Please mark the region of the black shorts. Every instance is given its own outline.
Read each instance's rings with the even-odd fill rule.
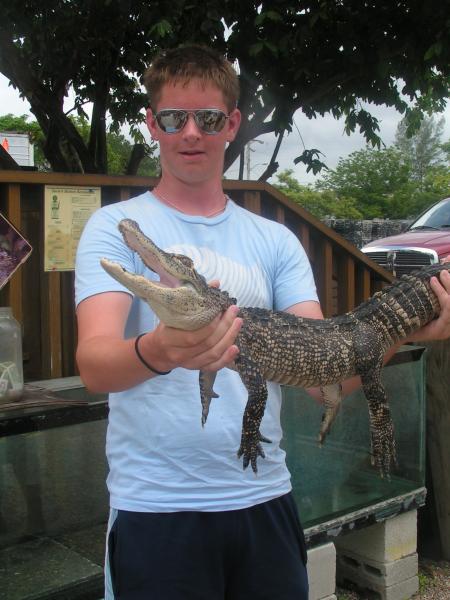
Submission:
[[[108,537],[109,564],[115,600],[308,600],[308,589],[305,540],[294,501],[290,493],[277,499],[245,509],[221,512],[142,513],[119,511]]]

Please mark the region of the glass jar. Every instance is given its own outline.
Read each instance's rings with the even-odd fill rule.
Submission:
[[[22,351],[22,341],[21,326],[13,316],[11,307],[0,307],[0,402],[8,402],[20,399],[23,393],[23,374]]]

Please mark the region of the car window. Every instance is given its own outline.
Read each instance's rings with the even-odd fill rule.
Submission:
[[[450,227],[450,199],[446,199],[445,201],[440,202],[433,206],[414,222],[409,227],[410,230],[417,228],[430,227],[435,228],[446,227]]]

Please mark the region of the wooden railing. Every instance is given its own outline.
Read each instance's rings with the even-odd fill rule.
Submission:
[[[44,379],[77,374],[75,362],[76,326],[73,299],[73,272],[43,272],[43,206],[45,185],[78,186],[100,186],[102,191],[102,204],[125,200],[155,185],[157,180],[143,177],[46,173],[19,171],[0,171],[0,210],[28,240],[34,249],[31,257],[0,292],[0,306],[12,306],[14,315],[23,325],[24,368],[26,380]],[[237,203],[251,211],[284,224],[299,237],[311,262],[324,315],[331,316],[349,311],[392,279],[390,274],[365,257],[359,250],[298,205],[267,183],[224,180],[224,189]]]

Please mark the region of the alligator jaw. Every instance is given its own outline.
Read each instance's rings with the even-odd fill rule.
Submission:
[[[119,230],[130,249],[138,253],[145,265],[160,276],[160,282],[150,280],[145,277],[127,271],[117,263],[105,258],[100,261],[103,268],[114,278],[136,295],[148,303],[160,320],[168,326],[185,330],[195,330],[209,323],[233,302],[227,293],[214,288],[209,288],[205,279],[195,269],[191,259],[183,255],[167,253],[154,244],[140,229],[137,223],[131,220],[122,220],[119,224]]]
[[[156,244],[143,233],[137,223],[130,219],[123,219],[118,226],[124,240],[131,250],[137,253],[148,268],[154,272],[160,275],[161,283],[170,287],[178,287],[184,283],[188,283],[200,292],[205,293],[208,288],[206,281],[195,269],[191,259],[183,255],[168,253],[159,248]]]

